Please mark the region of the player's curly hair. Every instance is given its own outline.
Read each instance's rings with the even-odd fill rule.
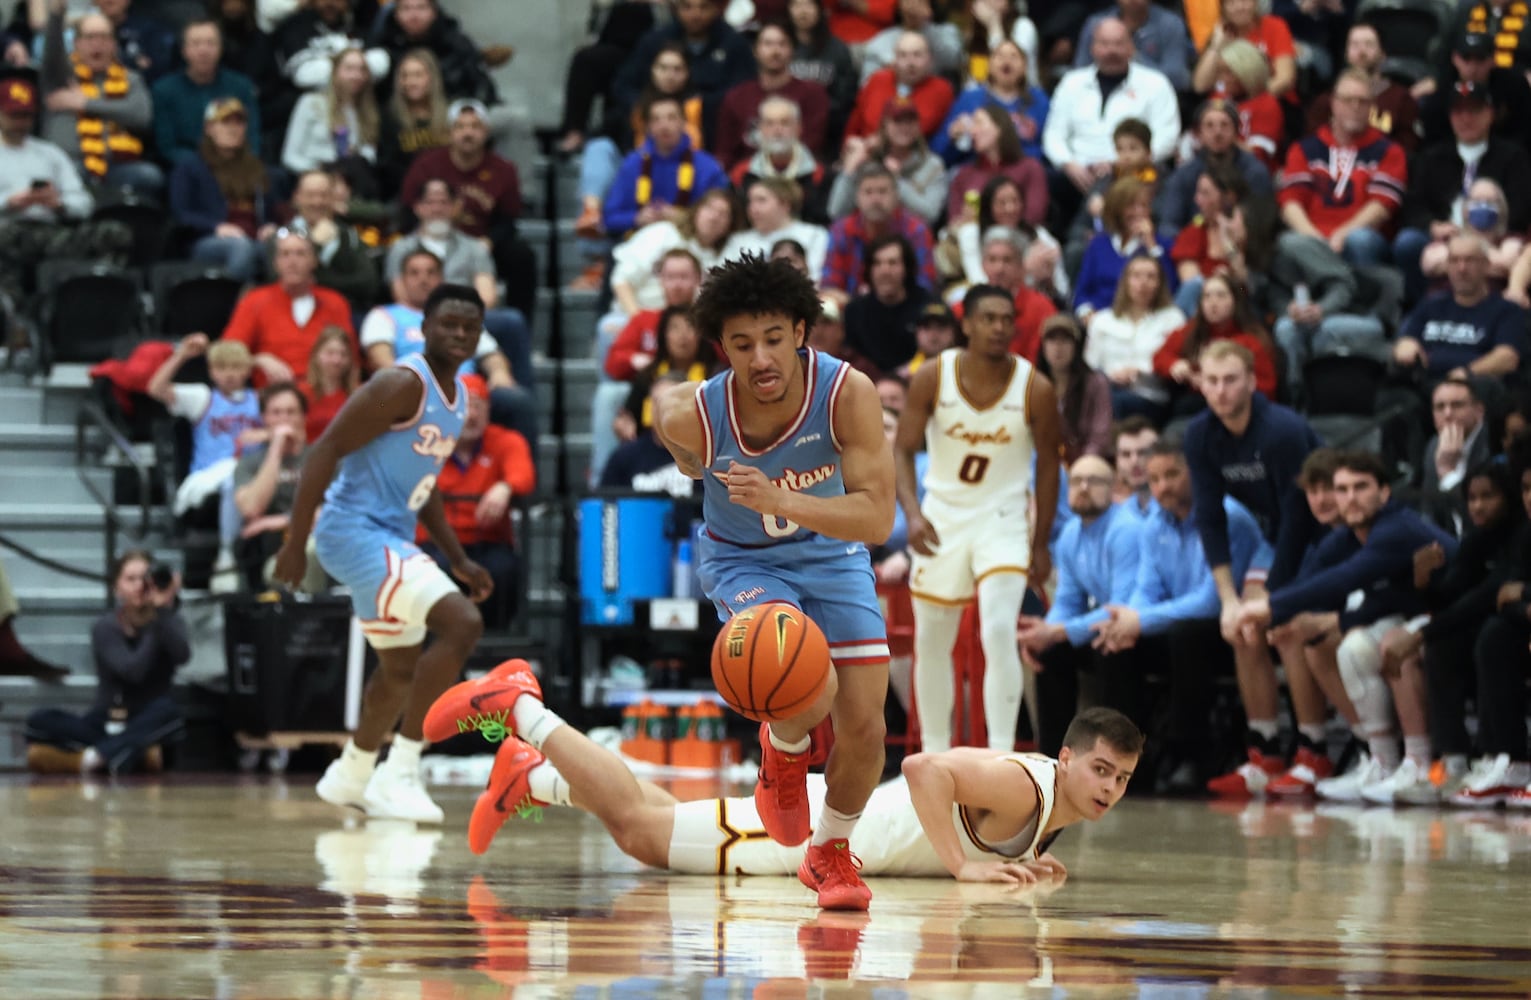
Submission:
[[[714,267],[709,271],[691,311],[693,320],[702,336],[713,341],[721,341],[723,325],[736,316],[787,315],[794,324],[802,320],[806,330],[811,329],[821,312],[821,304],[817,292],[809,278],[784,259],[773,260],[754,253],[744,253],[738,258]]]

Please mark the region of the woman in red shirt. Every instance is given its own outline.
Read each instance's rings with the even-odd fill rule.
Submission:
[[[339,326],[327,326],[320,334],[311,351],[305,379],[299,384],[309,403],[306,418],[307,441],[316,442],[359,384],[359,373],[349,334]]]
[[[1275,348],[1268,333],[1254,315],[1243,287],[1221,272],[1205,278],[1197,314],[1191,321],[1171,334],[1154,356],[1153,365],[1156,374],[1174,383],[1172,411],[1174,416],[1189,415],[1202,409],[1205,404],[1200,392],[1199,357],[1205,347],[1216,340],[1232,340],[1251,350],[1255,357],[1256,388],[1274,402],[1278,384]]]
[[[1221,0],[1222,19],[1214,30],[1193,72],[1193,87],[1196,92],[1204,94],[1214,90],[1222,62],[1221,51],[1228,42],[1241,39],[1251,42],[1264,56],[1270,71],[1269,91],[1278,98],[1294,90],[1297,78],[1295,45],[1287,25],[1280,17],[1261,13],[1260,0]]]
[[[1227,99],[1237,103],[1239,146],[1262,160],[1274,178],[1285,149],[1285,116],[1278,100],[1269,91],[1269,68],[1263,57],[1253,45],[1245,41],[1235,41],[1224,46],[1221,55],[1223,65],[1219,71],[1219,88]]]
[[[1243,249],[1236,236],[1243,236],[1243,228],[1230,225],[1238,206],[1249,194],[1248,183],[1237,169],[1230,165],[1216,164],[1209,167],[1196,182],[1194,198],[1197,213],[1189,225],[1179,232],[1169,252],[1181,284],[1181,292],[1176,301],[1187,314],[1194,312],[1199,299],[1202,279],[1227,268],[1230,259],[1242,253]]]

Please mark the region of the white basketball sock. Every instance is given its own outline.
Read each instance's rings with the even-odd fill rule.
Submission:
[[[955,682],[952,656],[963,612],[961,607],[942,605],[917,598],[913,599],[915,658],[913,667],[915,703],[920,725],[922,750],[926,752],[941,752],[952,747],[952,718],[955,696]]]
[[[572,804],[571,790],[568,782],[550,761],[545,761],[532,769],[528,774],[528,784],[532,796],[540,801],[553,805],[568,806]]]
[[[544,742],[556,729],[565,724],[564,720],[545,706],[541,701],[527,695],[523,695],[517,699],[513,707],[512,716],[517,736],[540,751]]]
[[[1006,752],[1014,749],[1023,688],[1022,664],[1015,638],[1016,623],[1026,591],[1026,576],[1015,573],[995,573],[979,581],[977,590],[980,624],[980,639],[985,661],[983,697],[988,747]]]
[[[423,740],[416,740],[405,737],[396,733],[393,738],[387,762],[388,766],[393,768],[418,770],[422,752],[426,745]]]
[[[798,755],[806,753],[811,749],[811,734],[803,736],[797,743],[787,743],[781,740],[775,735],[773,727],[767,725],[768,740],[773,748],[784,753]]]
[[[342,751],[341,758],[346,768],[358,773],[369,773],[375,768],[379,754],[377,750],[365,751],[356,746],[353,740],[348,740]]]
[[[845,814],[825,805],[811,840],[811,846],[819,846],[840,839],[848,839],[862,813]]]
[[[1405,735],[1403,739],[1404,754],[1422,768],[1428,771],[1431,761],[1430,753],[1431,747],[1429,737],[1425,735]]]

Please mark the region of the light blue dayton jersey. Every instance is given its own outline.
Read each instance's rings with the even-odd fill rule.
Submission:
[[[716,374],[698,387],[696,396],[704,431],[704,485],[703,517],[708,533],[718,541],[749,548],[773,547],[785,543],[810,543],[843,552],[856,543],[828,539],[778,516],[766,516],[729,501],[727,488],[711,472],[727,473],[731,460],[760,469],[769,479],[787,490],[825,497],[845,495],[840,449],[833,430],[836,402],[851,367],[843,361],[811,349],[801,349],[798,355],[806,361],[806,389],[801,411],[777,440],[762,450],[753,450],[741,440],[735,398],[739,390],[732,370]]]
[[[220,461],[236,457],[239,436],[244,430],[263,426],[258,397],[255,391],[247,389],[240,392],[237,399],[225,395],[214,386],[210,391],[208,406],[192,426],[192,465],[190,471],[197,472]]]
[[[428,500],[444,462],[453,453],[467,410],[467,394],[460,380],[454,379],[455,403],[449,405],[423,354],[414,354],[400,359],[395,366],[409,370],[421,379],[424,389],[420,408],[412,418],[399,424],[342,459],[338,475],[325,494],[326,511],[366,520],[403,539],[414,539],[417,512]]]

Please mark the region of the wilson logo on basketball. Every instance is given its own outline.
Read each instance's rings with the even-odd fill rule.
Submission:
[[[959,440],[969,445],[987,444],[1006,445],[1012,443],[1012,438],[1007,428],[1002,426],[992,431],[981,431],[968,429],[965,425],[959,422],[945,431],[945,437]]]
[[[837,471],[837,464],[830,463],[805,472],[798,472],[790,468],[784,469],[782,476],[773,480],[774,484],[780,488],[795,492],[804,491],[829,480]]]

